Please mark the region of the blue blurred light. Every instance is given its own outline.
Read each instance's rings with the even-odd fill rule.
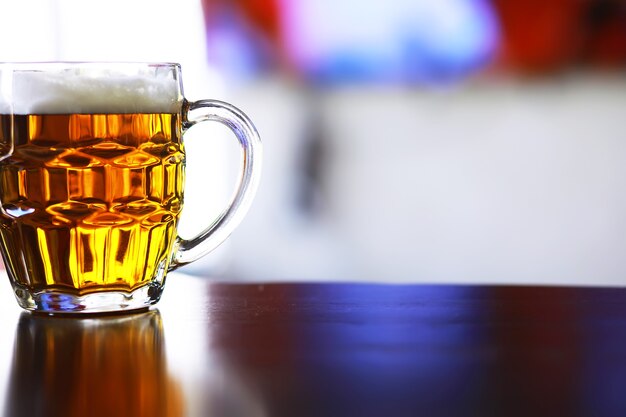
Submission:
[[[322,82],[393,82],[402,81],[437,82],[454,80],[463,77],[487,65],[498,44],[499,32],[496,18],[491,6],[484,0],[396,0],[392,2],[365,2],[358,0],[344,0],[340,2],[328,0],[293,1],[282,0],[284,36],[288,53],[298,70],[313,81]]]
[[[250,25],[238,12],[235,7],[225,7],[218,10],[217,15],[212,17],[207,27],[207,49],[209,61],[217,68],[221,70],[223,75],[228,78],[241,79],[249,79],[266,70],[272,66],[272,54],[269,42],[258,29]]]

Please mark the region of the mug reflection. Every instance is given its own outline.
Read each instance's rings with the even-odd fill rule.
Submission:
[[[184,415],[182,390],[179,385],[168,373],[165,351],[165,341],[160,313],[155,310],[135,315],[91,318],[87,319],[43,317],[25,313],[21,314],[17,330],[5,417],[36,416],[179,416]]]

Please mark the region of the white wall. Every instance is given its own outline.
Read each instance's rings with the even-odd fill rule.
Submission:
[[[294,174],[288,168],[301,135],[291,121],[302,117],[300,107],[255,106],[274,87],[263,86],[245,98],[257,114],[258,124],[265,135],[269,169],[246,227],[233,236],[232,242],[239,259],[231,265],[231,274],[250,279],[283,279],[288,278],[393,281],[608,284],[626,285],[626,118],[626,79],[578,77],[540,81],[504,81],[478,82],[461,88],[435,92],[369,87],[348,88],[326,92],[321,100],[329,150],[323,183],[325,208],[315,220],[288,223],[296,214],[288,202],[295,188],[284,182]],[[284,100],[273,95],[272,105],[293,99],[294,91],[285,88]]]

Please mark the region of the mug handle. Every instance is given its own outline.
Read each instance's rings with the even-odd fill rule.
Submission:
[[[215,121],[225,125],[234,133],[240,144],[243,152],[243,170],[238,185],[228,206],[211,225],[194,237],[188,240],[177,236],[169,269],[170,271],[196,260],[213,250],[223,242],[239,224],[249,209],[260,180],[262,155],[262,145],[258,132],[248,117],[239,109],[225,102],[214,100],[200,100],[195,102],[184,102],[183,109],[183,133],[197,123],[208,121]],[[204,109],[204,113],[190,120],[189,113],[198,109]]]

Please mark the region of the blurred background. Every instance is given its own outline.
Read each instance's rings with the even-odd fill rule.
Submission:
[[[208,257],[183,269],[188,273],[228,280],[333,280],[612,285],[626,285],[626,0],[394,0],[371,2],[352,0],[115,0],[86,2],[78,0],[0,0],[0,61],[100,60],[181,62],[188,99],[219,98],[241,107],[255,122],[265,143],[264,173],[259,192],[248,216],[229,241]],[[182,230],[187,237],[211,222],[228,202],[239,168],[238,146],[223,127],[194,127],[185,138],[188,149],[188,188]]]

